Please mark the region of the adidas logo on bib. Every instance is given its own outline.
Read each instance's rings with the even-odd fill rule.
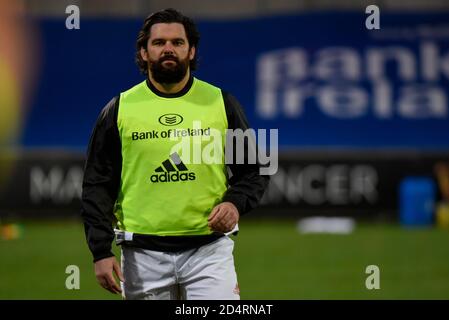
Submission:
[[[155,174],[151,175],[150,180],[155,183],[162,182],[175,182],[182,181],[195,180],[196,178],[195,173],[191,172],[188,172],[188,169],[182,161],[179,155],[175,152],[169,156],[169,158],[162,162],[162,165],[155,169]]]

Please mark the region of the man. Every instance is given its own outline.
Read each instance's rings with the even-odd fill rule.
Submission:
[[[170,8],[153,14],[146,19],[137,39],[137,65],[146,76],[146,80],[111,100],[101,112],[90,140],[83,183],[82,214],[88,244],[94,258],[96,278],[101,286],[113,293],[121,293],[127,299],[239,299],[239,291],[232,253],[233,241],[228,235],[236,231],[239,218],[258,204],[268,183],[268,177],[260,175],[258,164],[225,164],[223,153],[218,152],[219,161],[192,162],[186,149],[176,150],[180,138],[190,143],[193,149],[199,146],[204,149],[211,142],[212,132],[224,134],[227,129],[248,129],[248,124],[241,108],[235,98],[215,87],[192,76],[191,72],[196,66],[199,35],[192,20]],[[122,245],[122,270],[110,249],[114,237],[113,224],[116,224],[117,243]],[[227,146],[226,139],[218,138],[215,146]],[[122,288],[117,283],[114,274],[121,280]],[[234,154],[243,150],[233,149]],[[249,155],[245,147],[245,159]]]

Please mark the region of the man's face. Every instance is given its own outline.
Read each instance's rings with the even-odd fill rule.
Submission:
[[[148,61],[149,71],[156,82],[170,84],[180,82],[185,76],[189,68],[190,61],[195,57],[195,47],[189,48],[189,44],[187,38],[184,27],[181,23],[157,23],[152,26],[150,30],[150,37],[147,43],[146,49],[142,48],[140,52],[144,61]]]

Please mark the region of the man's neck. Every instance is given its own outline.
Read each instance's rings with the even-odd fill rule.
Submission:
[[[186,72],[186,74],[182,80],[180,82],[171,84],[160,83],[155,81],[150,72],[149,77],[149,79],[155,88],[159,91],[166,94],[175,94],[179,92],[185,87],[189,80],[190,76],[190,72]]]

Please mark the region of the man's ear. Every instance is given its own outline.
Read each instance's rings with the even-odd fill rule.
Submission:
[[[148,62],[148,54],[147,50],[143,47],[141,47],[140,50],[140,54],[143,60]]]
[[[193,60],[195,56],[196,49],[193,45],[190,49],[189,54],[189,60]]]

